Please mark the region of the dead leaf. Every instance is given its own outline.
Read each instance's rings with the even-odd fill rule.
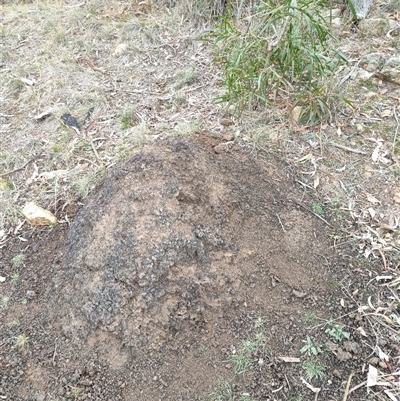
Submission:
[[[286,357],[282,356],[284,357],[279,357],[277,358],[285,362],[290,363],[299,363],[301,362],[300,358],[292,357]]]
[[[383,143],[379,141],[373,152],[371,156],[371,159],[375,162],[377,162],[379,158],[379,152],[383,145]]]
[[[319,186],[320,180],[318,175],[316,175],[314,179],[314,189],[315,189]]]
[[[369,209],[368,207],[368,211],[371,217],[374,218],[376,213],[374,209],[370,207]]]
[[[370,194],[366,193],[367,199],[368,201],[372,203],[376,203],[380,204],[381,202],[376,198]]]
[[[387,117],[391,117],[392,115],[393,114],[391,109],[387,109],[383,111],[380,115],[381,118]]]
[[[345,302],[343,298],[341,298],[340,303],[341,306],[344,307],[345,307]]]
[[[359,326],[361,327],[359,327],[356,329],[362,336],[367,337],[368,337],[363,327]]]
[[[298,123],[300,119],[302,112],[302,107],[300,106],[296,106],[291,110],[290,114],[290,118],[293,124],[294,123]]]
[[[372,387],[376,385],[377,383],[378,375],[378,371],[374,366],[370,365],[369,366],[369,370],[367,376],[367,387]]]

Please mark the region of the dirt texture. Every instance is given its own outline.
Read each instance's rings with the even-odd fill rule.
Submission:
[[[330,227],[304,207],[302,196],[286,166],[272,156],[265,154],[257,158],[244,149],[223,144],[216,150],[211,137],[197,134],[190,143],[179,139],[159,140],[112,169],[85,201],[68,230],[59,227],[52,232],[40,233],[41,242],[30,240],[37,247],[28,251],[29,272],[18,287],[22,293],[11,294],[12,299],[22,298],[27,290],[31,290],[28,309],[15,302],[0,312],[3,322],[1,352],[1,371],[0,394],[10,400],[206,400],[220,380],[239,381],[238,394],[250,393],[259,400],[281,400],[305,394],[306,399],[314,399],[314,394],[302,384],[300,364],[283,362],[278,356],[304,357],[299,351],[308,332],[301,318],[308,310],[314,312],[326,320],[338,312],[339,300],[335,285],[339,277],[345,278],[349,267],[345,261],[334,255],[328,235]],[[348,373],[353,369],[352,360],[359,358],[363,350],[361,345],[348,343],[345,363],[330,356],[332,370],[322,384],[319,400],[334,400],[343,394]],[[262,328],[265,344],[251,356],[256,368],[238,375],[227,360],[243,339],[256,334],[254,322],[263,318]],[[22,331],[30,338],[26,349],[16,349],[11,340]],[[365,400],[366,396],[362,388],[348,400]],[[19,250],[10,246],[2,255],[4,261]],[[11,274],[12,266],[4,269]]]

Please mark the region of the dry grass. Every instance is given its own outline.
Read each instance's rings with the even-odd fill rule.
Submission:
[[[2,35],[0,89],[2,108],[0,116],[0,227],[17,223],[20,218],[20,209],[26,201],[34,200],[57,214],[64,204],[86,196],[98,179],[110,167],[154,138],[167,135],[186,136],[199,129],[205,129],[214,135],[222,131],[218,121],[224,111],[212,101],[220,92],[218,68],[212,65],[212,55],[207,45],[199,40],[210,28],[214,17],[222,12],[224,2],[199,1],[121,2],[94,0],[83,3],[38,1],[4,1],[2,7]],[[314,192],[316,200],[326,210],[343,217],[343,227],[355,243],[361,241],[378,256],[387,248],[370,230],[379,230],[379,224],[392,224],[393,231],[383,233],[393,250],[399,250],[399,232],[393,223],[400,210],[393,201],[400,170],[397,159],[399,144],[393,134],[398,128],[397,113],[390,118],[381,118],[382,113],[391,107],[395,94],[391,98],[381,97],[379,83],[369,80],[362,83],[350,79],[347,83],[350,97],[357,100],[354,110],[348,109],[337,113],[328,125],[321,127],[297,127],[288,123],[284,117],[294,101],[289,97],[276,107],[245,114],[241,125],[236,128],[235,136],[246,142],[281,153],[299,173],[304,190]],[[342,30],[342,50],[356,62],[359,48],[349,28]],[[69,112],[81,122],[83,128],[79,133],[63,125],[60,116]],[[245,15],[252,6],[252,1],[232,1],[234,15]],[[388,189],[388,196],[375,205],[369,204],[365,194],[365,189],[378,194]],[[393,46],[392,40],[384,38],[364,44],[372,51]],[[379,141],[383,142],[382,152],[387,149],[386,157],[371,162],[371,156]],[[334,144],[360,150],[363,154],[346,151]],[[87,111],[92,108],[94,113],[84,122]],[[384,188],[382,177],[392,186]],[[47,115],[41,119],[34,118],[47,111]],[[370,216],[372,205],[377,215]]]
[[[56,213],[65,202],[86,196],[98,178],[112,165],[160,135],[180,135],[200,126],[217,124],[219,109],[212,104],[217,91],[218,74],[211,63],[212,55],[199,40],[204,31],[206,20],[199,17],[192,24],[182,20],[181,15],[153,2],[115,2],[94,0],[83,3],[54,1],[6,2],[2,7],[3,44],[0,81],[2,106],[0,117],[1,149],[0,158],[0,226],[18,223],[20,206],[32,199]],[[94,111],[84,130],[79,133],[62,124],[60,116],[68,112],[81,122],[92,106]],[[34,118],[47,110],[49,115],[40,120]],[[204,26],[195,28],[201,18]],[[21,170],[6,174],[23,166]]]

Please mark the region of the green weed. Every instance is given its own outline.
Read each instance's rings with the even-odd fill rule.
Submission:
[[[339,64],[346,60],[344,55],[335,49],[335,40],[329,22],[329,18],[324,18],[322,10],[326,0],[284,0],[279,2],[275,1],[262,2],[255,8],[251,19],[237,20],[229,12],[218,26],[206,39],[213,44],[216,54],[216,61],[222,65],[223,75],[223,84],[226,90],[219,100],[235,106],[239,115],[247,108],[251,109],[271,102],[282,90],[297,94],[299,103],[305,106],[307,119],[321,119],[330,114],[330,110],[335,99],[327,82],[333,75]]]
[[[23,350],[27,349],[29,344],[29,340],[27,336],[25,334],[21,334],[15,338],[14,343],[14,348],[16,348],[18,350]]]
[[[17,284],[17,283],[19,280],[19,273],[14,273],[11,278],[11,283],[13,284]]]
[[[328,322],[328,327],[325,331],[325,333],[329,335],[334,341],[335,342],[340,342],[344,340],[345,339],[349,339],[350,337],[350,333],[344,330],[344,325],[339,324],[335,324],[331,322]]]
[[[324,352],[324,348],[323,345],[313,342],[309,336],[308,337],[307,335],[306,340],[301,341],[306,344],[300,349],[301,354],[302,353],[307,353],[308,355],[312,355],[316,356],[319,354]]]
[[[313,203],[312,205],[312,209],[314,213],[318,215],[322,215],[323,213],[323,209],[322,205],[317,203]]]
[[[306,379],[311,380],[315,378],[320,379],[324,378],[326,367],[317,360],[313,358],[314,359],[308,359],[303,363],[302,367],[304,370]]]
[[[10,297],[6,296],[3,296],[1,300],[1,306],[3,310],[7,310],[9,305]]]
[[[19,255],[14,256],[11,261],[14,267],[18,267],[22,265],[26,258],[26,255],[22,254],[17,254]]]

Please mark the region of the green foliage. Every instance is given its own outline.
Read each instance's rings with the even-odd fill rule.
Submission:
[[[3,296],[1,299],[1,306],[3,310],[7,310],[9,305],[10,297],[6,296]]]
[[[306,340],[301,341],[306,344],[300,349],[301,354],[302,353],[307,353],[308,355],[312,355],[316,356],[319,354],[324,352],[323,345],[316,343],[313,342],[309,336],[307,336]]]
[[[325,366],[321,364],[318,360],[314,359],[308,359],[303,363],[302,367],[304,370],[306,379],[310,380],[314,378],[321,379],[324,377],[325,373]]]
[[[19,273],[14,273],[11,278],[11,283],[13,284],[17,284],[19,280]]]
[[[234,401],[234,390],[232,386],[228,383],[224,381],[219,381],[215,390],[211,393],[207,399],[207,401]]]
[[[334,324],[330,321],[328,324],[329,327],[325,330],[325,333],[332,337],[335,342],[340,342],[344,340],[345,339],[349,339],[350,337],[350,333],[344,330],[344,326],[340,324]]]
[[[234,354],[231,355],[230,360],[235,370],[235,372],[239,374],[245,372],[252,365],[252,361],[249,356],[248,356],[244,350],[240,349],[239,351]]]
[[[226,90],[219,100],[235,106],[238,113],[242,113],[247,107],[252,108],[272,102],[283,90],[296,94],[296,102],[307,107],[302,113],[301,118],[308,120],[322,119],[330,114],[332,95],[326,88],[325,81],[331,77],[340,63],[345,60],[344,55],[334,48],[335,39],[330,30],[329,19],[323,16],[322,8],[325,4],[325,0],[263,0],[250,18],[235,20],[231,13],[224,17],[214,32],[208,35],[206,39],[213,44],[216,52],[216,60],[221,63],[223,71],[223,84]]]
[[[139,116],[134,108],[130,107],[120,111],[119,115],[119,119],[121,124],[121,128],[124,130],[130,128],[139,124],[140,120]]]
[[[24,254],[19,254],[15,256],[14,256],[11,261],[14,267],[18,267],[21,266],[24,261],[25,261],[26,257]]]
[[[312,205],[312,209],[314,213],[318,215],[322,215],[323,213],[323,209],[322,205],[321,205],[317,203],[313,203]]]

